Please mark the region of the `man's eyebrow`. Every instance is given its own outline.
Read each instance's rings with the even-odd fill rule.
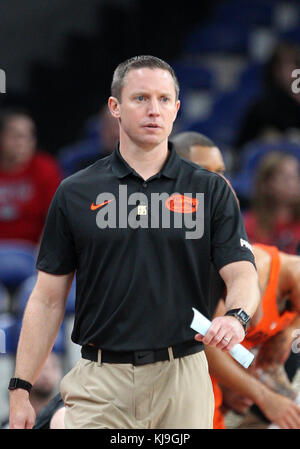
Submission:
[[[150,94],[149,91],[145,90],[137,90],[132,92],[132,95],[148,95]],[[170,92],[163,91],[158,93],[160,94],[158,95],[162,96],[171,97],[172,95],[172,93]]]
[[[141,96],[145,96],[150,95],[145,91],[133,91],[130,96],[133,97]]]

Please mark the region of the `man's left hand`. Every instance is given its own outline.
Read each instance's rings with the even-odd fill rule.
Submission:
[[[235,317],[229,316],[220,316],[212,319],[212,324],[208,330],[205,336],[198,334],[195,335],[195,339],[198,341],[202,341],[205,345],[210,345],[226,351],[230,351],[236,344],[241,342],[245,338],[245,333],[244,329],[242,325]]]

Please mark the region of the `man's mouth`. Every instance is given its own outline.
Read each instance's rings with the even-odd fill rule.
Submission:
[[[156,124],[150,123],[143,126],[146,128],[151,128],[155,129],[156,128],[160,128],[160,126]]]

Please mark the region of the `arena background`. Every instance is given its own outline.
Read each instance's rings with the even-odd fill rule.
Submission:
[[[243,211],[249,207],[258,153],[266,150],[256,141],[239,142],[239,133],[248,109],[264,92],[264,68],[274,49],[281,42],[287,41],[300,45],[300,6],[298,0],[223,0],[192,2],[125,0],[12,0],[0,2],[0,67],[6,74],[6,93],[0,93],[0,112],[8,108],[25,108],[32,116],[37,126],[38,148],[53,155],[62,167],[65,177],[72,171],[74,163],[83,155],[95,155],[101,146],[101,125],[98,112],[109,96],[112,72],[119,62],[137,54],[152,54],[168,61],[174,68],[180,81],[182,106],[173,133],[185,130],[201,131],[215,141],[223,152],[227,167],[227,173],[240,198]],[[0,421],[6,419],[8,413],[7,384],[13,370],[16,347],[22,312],[34,281],[35,271],[33,262],[27,254],[19,254],[15,261],[0,249],[0,279],[2,286],[0,324],[2,339],[2,348],[0,356]],[[78,356],[78,348],[70,342],[74,305],[74,289],[72,289],[64,322],[54,349],[61,358],[64,372],[68,370]],[[300,115],[298,125],[279,131],[263,143],[277,148],[283,144],[300,158]],[[19,269],[14,283],[6,278],[7,270],[12,267]]]

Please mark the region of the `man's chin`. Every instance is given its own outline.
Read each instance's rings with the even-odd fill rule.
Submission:
[[[157,136],[158,137],[152,136],[148,136],[145,138],[143,138],[139,140],[138,145],[142,148],[146,150],[151,150],[156,147],[162,144],[162,143],[166,140],[162,138]]]

